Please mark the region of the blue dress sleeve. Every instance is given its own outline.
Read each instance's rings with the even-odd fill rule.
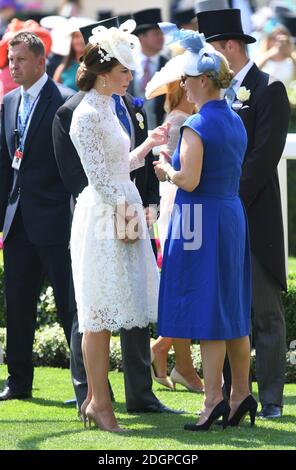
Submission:
[[[191,129],[192,130],[197,134],[198,134],[201,139],[203,143],[204,146],[206,142],[206,135],[204,127],[204,119],[202,115],[198,113],[196,114],[191,116],[186,120],[181,128],[180,133],[180,137],[182,137],[183,132],[186,127]]]

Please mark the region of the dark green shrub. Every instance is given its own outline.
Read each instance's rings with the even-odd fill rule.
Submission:
[[[283,293],[283,301],[285,313],[286,323],[286,328],[287,346],[289,347],[291,341],[296,340],[296,273],[294,273],[289,275],[288,282],[288,291]]]
[[[289,256],[296,257],[296,160],[287,160],[287,175],[288,197],[288,228],[289,250]]]

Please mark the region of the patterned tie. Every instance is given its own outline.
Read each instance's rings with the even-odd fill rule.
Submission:
[[[231,106],[234,101],[236,97],[236,92],[235,92],[233,87],[236,85],[237,81],[236,79],[232,79],[231,83],[230,84],[229,88],[226,89],[224,93],[224,98],[226,98],[228,104],[231,108]]]
[[[113,94],[112,97],[114,99],[115,103],[116,114],[126,130],[130,137],[131,137],[131,129],[129,120],[127,114],[126,108],[122,105],[120,96],[118,95]]]
[[[26,125],[26,121],[30,112],[31,108],[30,98],[30,94],[24,91],[22,95],[22,100],[19,112],[21,129],[20,130],[21,135],[23,136],[25,129]]]
[[[141,90],[144,91],[145,91],[147,84],[150,81],[151,77],[151,72],[150,68],[151,60],[149,57],[147,57],[144,63],[143,75],[141,81],[140,86],[141,84]]]

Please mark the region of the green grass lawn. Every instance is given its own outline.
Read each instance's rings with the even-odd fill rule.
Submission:
[[[184,423],[195,421],[195,412],[202,406],[203,396],[188,392],[180,386],[176,392],[169,391],[158,385],[154,386],[157,396],[166,404],[172,407],[184,409],[190,413],[186,415],[152,414],[127,414],[125,410],[124,397],[123,377],[121,373],[112,372],[110,376],[116,399],[115,408],[119,421],[129,431],[121,435],[100,431],[95,428],[84,430],[82,424],[76,416],[75,408],[64,405],[63,401],[72,397],[73,393],[68,370],[49,368],[36,368],[33,395],[31,400],[0,402],[0,450],[16,449],[25,450],[29,449],[36,450],[40,449],[54,450],[67,449],[72,450],[81,449],[104,450],[154,450],[247,449],[282,449],[291,450],[296,448],[296,385],[287,385],[285,389],[285,413],[282,419],[271,421],[257,420],[255,428],[249,428],[249,418],[240,428],[227,428],[224,432],[217,425],[208,433],[193,433],[183,430]],[[3,386],[6,375],[6,367],[2,365],[0,369],[0,386]]]
[[[296,272],[296,260],[295,256],[293,259],[293,257],[289,257],[288,260],[288,270],[289,274],[291,272]]]

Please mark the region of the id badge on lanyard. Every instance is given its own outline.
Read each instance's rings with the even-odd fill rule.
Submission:
[[[12,164],[12,168],[16,170],[19,170],[23,159],[23,156],[24,144],[28,128],[29,120],[34,108],[34,106],[36,102],[39,97],[40,93],[39,94],[33,103],[28,114],[27,114],[25,122],[23,127],[21,121],[19,113],[18,116],[18,128],[14,130],[15,136],[15,144],[16,142],[15,148],[16,148]]]
[[[15,151],[15,152],[12,164],[12,168],[19,171],[23,157],[23,152],[19,149],[21,148],[17,148]]]

